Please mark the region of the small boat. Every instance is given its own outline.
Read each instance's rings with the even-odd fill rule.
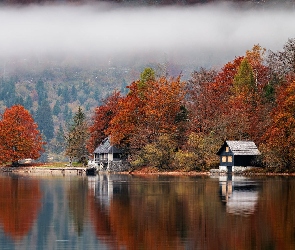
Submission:
[[[95,167],[90,167],[86,168],[86,175],[92,176],[96,175],[96,171],[97,171]]]

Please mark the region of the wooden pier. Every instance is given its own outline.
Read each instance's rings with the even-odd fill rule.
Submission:
[[[57,171],[57,170],[61,171],[63,175],[67,172],[70,171],[76,171],[77,173],[77,175],[83,175],[83,173],[86,173],[86,167],[83,168],[79,167],[67,167],[63,168],[50,168],[51,171]]]

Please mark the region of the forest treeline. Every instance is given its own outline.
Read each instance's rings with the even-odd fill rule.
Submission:
[[[17,104],[21,105],[28,110],[36,122],[44,140],[46,141],[46,151],[42,156],[41,160],[46,162],[48,157],[57,160],[62,159],[62,153],[65,149],[63,143],[63,135],[79,106],[83,107],[83,111],[89,116],[94,108],[100,104],[100,100],[107,95],[114,89],[119,89],[122,93],[126,93],[126,84],[140,74],[140,69],[135,68],[130,71],[128,67],[108,65],[103,66],[95,64],[91,65],[85,63],[81,66],[70,66],[57,63],[39,63],[32,60],[23,62],[19,61],[8,61],[4,63],[5,67],[1,69],[2,76],[0,80],[0,111],[2,115],[5,109]]]
[[[105,137],[110,136],[112,143],[122,148],[129,157],[130,162],[134,168],[142,166],[152,166],[160,169],[205,170],[218,166],[219,160],[216,153],[224,140],[253,140],[258,146],[262,154],[259,164],[266,167],[271,171],[295,171],[295,114],[295,39],[289,39],[280,52],[267,51],[259,45],[255,45],[242,56],[237,57],[223,66],[220,70],[202,68],[194,72],[190,80],[183,82],[180,76],[175,78],[156,76],[153,69],[147,68],[143,71],[139,80],[133,82],[127,87],[129,91],[127,95],[123,95],[117,90],[104,101],[102,105],[96,108],[90,128],[90,139],[88,143],[88,151],[92,153],[94,149]]]
[[[197,170],[202,171],[217,167],[219,162],[216,152],[225,140],[251,140],[255,142],[262,154],[258,163],[271,171],[293,172],[295,168],[295,145],[294,140],[295,114],[295,39],[289,39],[280,51],[269,51],[256,44],[242,56],[237,57],[218,69],[201,68],[193,72],[188,80],[182,80],[182,75],[174,77],[168,75],[166,71],[160,72],[149,66],[143,70],[138,80],[133,81],[126,87],[128,80],[123,72],[132,70],[123,68],[119,70],[113,69],[92,71],[75,68],[44,69],[35,75],[30,71],[1,78],[0,90],[0,105],[2,116],[2,131],[10,151],[6,155],[16,154],[15,149],[20,147],[9,147],[11,138],[15,138],[13,130],[8,138],[6,122],[15,126],[13,119],[4,117],[12,109],[14,113],[21,112],[32,125],[35,121],[39,129],[33,133],[38,136],[37,140],[39,147],[32,159],[45,149],[41,161],[65,159],[65,155],[73,160],[84,161],[105,138],[110,136],[112,143],[121,148],[128,158],[132,167],[150,166],[161,169]],[[9,158],[12,162],[17,160],[8,156],[4,161]],[[30,158],[30,156],[20,155],[24,158]],[[18,126],[20,132],[24,126]],[[42,137],[42,142],[39,138],[39,132]],[[29,76],[23,78],[26,72]]]

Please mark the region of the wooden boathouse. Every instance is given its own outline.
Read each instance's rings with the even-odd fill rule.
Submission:
[[[111,144],[109,136],[102,141],[102,143],[95,149],[94,154],[94,164],[98,166],[99,170],[116,171],[122,171],[127,170],[129,166],[123,153],[119,148],[114,145]]]
[[[252,166],[254,166],[258,155],[260,155],[260,153],[257,147],[253,141],[225,141],[218,151],[217,154],[220,158],[219,171],[222,172],[226,172],[231,173],[239,169],[240,170],[244,170]]]

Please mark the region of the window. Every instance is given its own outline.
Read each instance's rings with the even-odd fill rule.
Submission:
[[[120,159],[121,158],[121,154],[119,153],[114,153],[113,156],[114,159]]]
[[[225,150],[227,152],[229,152],[229,147],[227,146]]]
[[[228,162],[232,162],[233,161],[232,156],[228,156]]]
[[[222,162],[226,162],[227,161],[227,157],[226,156],[222,156]]]

